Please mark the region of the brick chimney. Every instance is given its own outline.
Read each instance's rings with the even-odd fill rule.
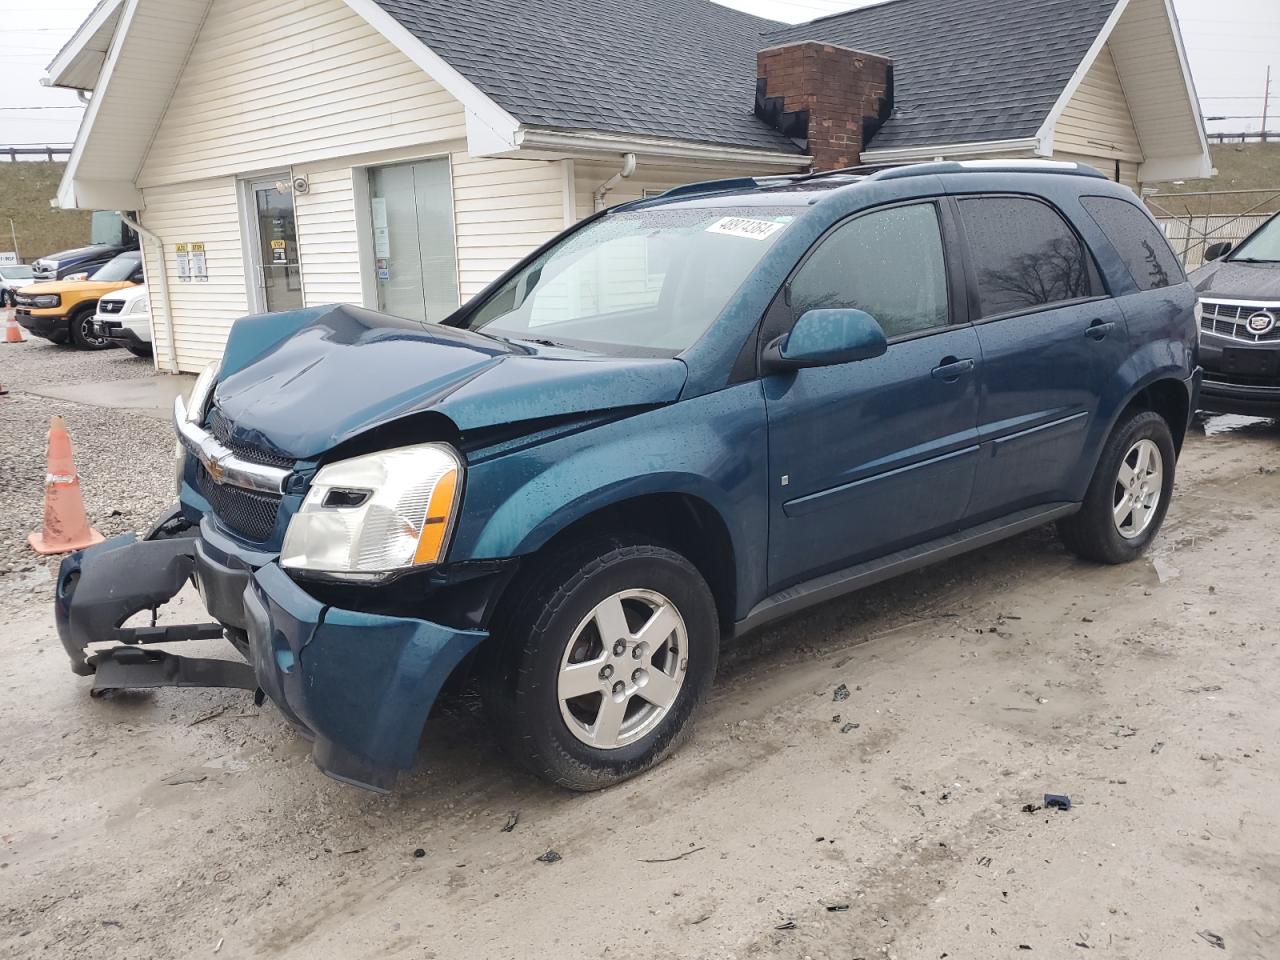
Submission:
[[[813,157],[813,170],[822,171],[858,165],[862,150],[892,111],[892,62],[886,57],[825,43],[806,41],[758,51],[755,115],[799,144]]]

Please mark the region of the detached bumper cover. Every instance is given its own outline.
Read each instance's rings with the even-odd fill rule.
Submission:
[[[185,639],[145,627],[140,638],[117,628],[133,613],[165,604],[192,578],[214,618],[247,634],[256,684],[292,722],[314,736],[313,758],[322,771],[339,780],[379,791],[389,790],[399,771],[413,766],[423,726],[440,689],[456,667],[487,635],[486,631],[457,629],[414,618],[368,614],[321,604],[271,561],[254,570],[198,537],[139,541],[127,534],[67,557],[60,568],[55,604],[58,632],[76,674],[88,675],[107,660],[138,668],[149,658],[146,686],[187,684],[205,679],[193,664],[175,666],[132,646],[93,658],[86,655],[88,644],[115,641],[133,644]],[[244,686],[233,677],[208,685]]]
[[[190,578],[193,568],[193,537],[138,541],[133,534],[124,534],[66,557],[60,565],[55,594],[55,621],[59,637],[71,660],[71,671],[86,676],[93,674],[95,668],[85,659],[88,644],[123,640],[118,629],[123,622],[136,613],[161,606],[172,598]]]

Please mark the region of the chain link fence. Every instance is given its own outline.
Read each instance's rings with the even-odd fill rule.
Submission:
[[[1150,195],[1144,199],[1188,272],[1205,263],[1205,253],[1208,247],[1225,240],[1236,245],[1280,209],[1280,188]],[[1172,208],[1181,201],[1186,206],[1187,198],[1193,198],[1197,211],[1186,210],[1181,213]],[[1234,212],[1211,213],[1214,207]]]

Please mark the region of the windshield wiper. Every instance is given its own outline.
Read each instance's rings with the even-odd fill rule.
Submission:
[[[513,334],[499,333],[494,333],[490,336],[496,336],[509,342],[528,343],[556,348],[573,349],[562,343],[545,338],[524,336],[517,336]]]
[[[1280,260],[1274,259],[1257,258],[1249,257],[1231,257],[1229,262],[1252,263],[1280,263]]]

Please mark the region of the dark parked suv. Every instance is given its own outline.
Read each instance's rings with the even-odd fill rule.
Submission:
[[[431,706],[447,680],[475,675],[505,747],[537,773],[570,789],[595,789],[646,769],[670,751],[712,684],[721,641],[866,584],[1056,521],[1068,548],[1089,560],[1116,564],[1138,556],[1157,533],[1172,495],[1175,463],[1197,392],[1195,296],[1160,232],[1130,191],[1074,164],[997,162],[705,183],[599,213],[532,254],[438,326],[343,305],[240,319],[221,359],[176,406],[181,501],[141,540],[122,536],[65,559],[57,582],[57,626],[77,674],[96,673],[95,690],[180,683],[256,687],[314,742],[313,759],[331,777],[383,790],[412,762]],[[161,605],[192,579],[216,623],[199,626],[121,627],[129,615]],[[183,659],[137,645],[224,633],[249,662]]]
[[[1200,298],[1201,360],[1205,370],[1200,407],[1213,411],[1280,417],[1280,214],[1276,214],[1233,249],[1231,242],[1216,243],[1206,251],[1211,261],[1193,272],[1190,278]]]

